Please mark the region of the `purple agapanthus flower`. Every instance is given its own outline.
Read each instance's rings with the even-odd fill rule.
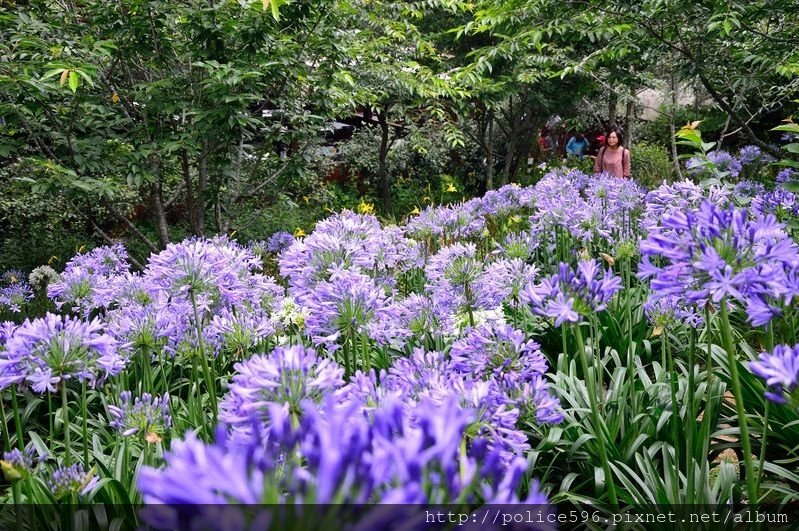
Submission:
[[[742,165],[746,166],[761,162],[763,154],[761,149],[755,145],[746,145],[741,148],[739,152],[739,159]]]
[[[722,150],[718,150],[716,151],[712,151],[707,154],[708,159],[716,168],[719,171],[728,173],[730,177],[737,178],[740,174],[743,168],[740,160],[739,160],[726,151]]]
[[[603,272],[596,260],[580,261],[574,270],[567,264],[561,263],[557,274],[545,278],[538,284],[530,284],[522,293],[523,301],[529,304],[534,313],[555,319],[555,326],[560,326],[564,323],[576,323],[596,312],[603,311],[614,295],[621,290],[621,279],[609,270]]]
[[[484,301],[487,306],[494,307],[504,303],[513,308],[517,308],[520,304],[522,290],[537,279],[538,273],[538,268],[525,262],[519,258],[514,259],[501,259],[488,265],[480,275],[473,287],[477,300]]]
[[[231,307],[252,299],[253,282],[261,282],[256,274],[262,267],[261,261],[248,249],[222,236],[209,240],[189,240],[176,244],[170,244],[164,251],[151,256],[143,275],[144,281],[151,292],[163,292],[171,296],[189,300],[194,296],[196,302],[203,311],[219,307]]]
[[[368,332],[370,324],[378,321],[393,309],[383,287],[378,286],[371,277],[353,270],[345,269],[337,269],[332,274],[329,281],[319,282],[313,291],[302,301],[309,314],[305,324],[308,333],[317,345],[326,345],[329,351],[336,350],[340,340],[352,339]]]
[[[0,284],[2,285],[9,286],[21,282],[25,282],[26,276],[22,271],[15,269],[10,269],[3,272],[0,276]]]
[[[38,455],[36,451],[33,447],[29,447],[24,452],[15,447],[9,452],[4,452],[2,461],[0,461],[0,465],[7,480],[11,482],[29,477],[33,473],[36,466],[43,460],[44,456]]]
[[[48,313],[45,317],[26,321],[16,329],[5,345],[5,350],[0,352],[0,390],[16,383],[27,383],[36,393],[55,392],[57,386],[69,380],[87,381],[95,386],[109,376],[119,374],[127,362],[118,352],[116,340],[105,332],[104,325],[97,319],[87,321]]]
[[[731,207],[724,209],[705,201],[697,211],[674,212],[662,218],[663,231],[652,231],[640,246],[643,259],[639,267],[639,279],[651,278],[652,299],[670,296],[684,297],[687,302],[700,307],[709,301],[718,303],[723,299],[745,303],[751,323],[759,327],[779,313],[778,303],[790,304],[791,300],[799,294],[785,290],[787,276],[799,261],[799,253],[796,245],[772,215],[750,219],[748,210]],[[661,257],[662,265],[653,264],[651,257]]]
[[[736,195],[743,197],[748,197],[750,198],[765,193],[765,188],[763,184],[755,181],[747,180],[742,180],[736,185],[734,190]]]
[[[765,381],[767,388],[766,397],[774,402],[783,404],[790,402],[795,406],[799,405],[799,398],[795,392],[799,386],[799,344],[792,346],[784,345],[777,345],[772,353],[762,353],[758,361],[749,362],[750,370]]]
[[[764,192],[752,198],[751,207],[752,211],[762,216],[770,214],[775,215],[778,219],[787,221],[799,216],[799,197],[794,193],[782,188],[777,188],[769,192]]]
[[[1,288],[0,289],[0,307],[5,306],[13,313],[21,313],[24,305],[34,298],[33,288],[25,281],[20,281]]]
[[[208,345],[212,347],[215,353],[225,352],[235,359],[242,359],[254,352],[270,337],[274,335],[276,331],[274,323],[266,311],[260,308],[247,311],[232,311],[225,309],[221,310],[219,314],[215,315],[204,329],[203,334]]]
[[[146,503],[184,504],[324,503],[430,503],[473,502],[479,499],[499,503],[518,503],[520,486],[526,469],[526,460],[517,457],[506,467],[501,466],[495,450],[491,450],[480,438],[466,438],[466,432],[475,411],[460,406],[455,396],[440,404],[424,400],[408,409],[394,398],[377,407],[368,415],[358,414],[360,403],[339,403],[329,396],[320,409],[318,404],[305,402],[299,423],[293,421],[284,409],[276,405],[271,408],[268,433],[263,436],[270,444],[255,440],[247,446],[231,446],[222,431],[213,444],[204,444],[189,433],[185,441],[176,442],[165,456],[166,467],[160,470],[145,467],[139,475],[138,486]],[[534,485],[525,500],[545,501]]]
[[[385,311],[380,313],[378,320],[372,322],[368,327],[368,336],[381,345],[389,345],[398,350],[402,350],[408,342],[421,341],[428,336],[445,336],[455,329],[454,315],[446,308],[426,296],[413,293],[406,298],[395,302]]]
[[[239,435],[242,439],[250,435],[253,421],[265,423],[269,421],[270,407],[274,405],[287,408],[289,414],[296,417],[301,414],[303,401],[309,400],[319,404],[326,394],[332,393],[343,385],[344,370],[334,360],[318,357],[315,351],[301,346],[289,347],[278,347],[268,355],[257,355],[235,365],[236,374],[234,374],[228,393],[220,403],[219,419],[241,432]]]
[[[775,182],[778,184],[785,184],[797,179],[799,173],[794,170],[790,168],[784,168],[777,173],[775,177]]]
[[[500,379],[507,375],[522,379],[529,379],[536,375],[544,374],[547,368],[547,363],[537,343],[532,340],[526,340],[524,333],[507,325],[484,325],[468,331],[463,338],[453,342],[450,351],[452,369],[461,373],[468,374],[477,379],[485,379],[492,377]]]
[[[644,214],[641,221],[641,225],[646,232],[659,231],[664,231],[661,222],[664,217],[674,213],[698,208],[703,202],[708,201],[718,206],[726,206],[729,202],[730,191],[725,187],[715,185],[706,191],[691,181],[686,180],[669,184],[664,184],[648,193],[645,201],[646,205]]]
[[[286,231],[278,231],[270,236],[267,242],[266,249],[270,252],[278,254],[292,245],[295,241],[294,235]]]
[[[685,324],[693,328],[699,328],[704,322],[704,318],[695,306],[688,304],[684,298],[673,295],[648,300],[644,305],[645,315],[655,328],[666,329],[679,324]]]
[[[456,309],[467,308],[494,308],[499,302],[491,293],[487,299],[483,297],[478,299],[478,294],[474,291],[475,284],[483,272],[483,262],[478,256],[476,246],[470,243],[466,244],[458,243],[445,247],[431,257],[425,269],[427,280],[426,287],[433,301],[444,307]]]
[[[74,464],[68,467],[60,466],[53,471],[46,480],[47,485],[56,501],[72,495],[82,496],[88,494],[100,480],[94,476],[94,469],[86,471],[82,464]]]
[[[149,443],[160,441],[173,424],[169,410],[169,397],[168,393],[162,396],[154,396],[149,393],[145,393],[134,399],[131,391],[123,391],[120,395],[120,407],[109,405],[108,409],[111,421],[109,425],[118,431],[125,437],[141,434]]]
[[[72,310],[88,315],[91,310],[104,307],[103,302],[97,298],[96,290],[104,285],[116,276],[126,274],[130,268],[127,251],[120,243],[112,246],[99,247],[89,252],[76,255],[67,263],[64,271],[59,278],[47,286],[47,295],[54,300],[59,308],[68,304]]]

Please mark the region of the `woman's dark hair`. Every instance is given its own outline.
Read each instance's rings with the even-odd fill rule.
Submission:
[[[582,133],[578,133],[576,136],[577,140],[581,141],[582,142],[585,138],[584,134]]]
[[[615,133],[618,139],[618,144],[620,147],[624,147],[624,136],[622,130],[617,127],[616,128],[612,128],[606,133],[605,138],[605,145],[607,145],[608,140],[611,133]]]

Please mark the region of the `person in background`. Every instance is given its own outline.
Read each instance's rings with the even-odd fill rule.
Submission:
[[[582,160],[590,144],[583,133],[578,133],[577,135],[570,138],[566,145],[566,152],[568,157],[575,156]]]
[[[597,174],[605,172],[620,178],[630,178],[630,151],[623,146],[624,138],[620,129],[616,128],[608,132],[605,139],[605,144],[600,150],[596,158],[593,171]]]
[[[604,146],[605,140],[605,135],[599,135],[594,137],[594,139],[591,143],[589,149],[589,158],[595,159],[600,150]]]
[[[539,150],[541,155],[541,159],[545,161],[549,159],[551,153],[552,147],[548,135],[548,129],[542,129],[539,137],[538,142]]]

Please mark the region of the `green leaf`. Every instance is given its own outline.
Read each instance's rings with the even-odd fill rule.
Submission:
[[[79,85],[79,75],[76,70],[75,72],[74,70],[69,73],[69,86],[73,93],[75,93],[76,92]]]
[[[788,124],[781,125],[773,128],[772,131],[783,131],[788,132],[799,133],[799,124],[793,123],[786,123]]]
[[[782,149],[791,153],[799,153],[799,143],[792,143],[782,146]]]
[[[56,76],[61,74],[65,69],[63,68],[56,68],[46,72],[42,77],[41,80],[45,80]]]

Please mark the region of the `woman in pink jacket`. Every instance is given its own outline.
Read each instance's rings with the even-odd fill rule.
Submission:
[[[617,128],[610,131],[605,138],[605,145],[599,151],[595,160],[594,169],[595,174],[605,172],[620,178],[630,178],[630,151],[623,146],[624,139],[621,130]]]

